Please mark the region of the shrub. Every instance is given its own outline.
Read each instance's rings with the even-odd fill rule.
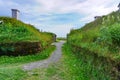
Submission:
[[[115,46],[119,46],[120,48],[120,24],[117,24],[117,23],[113,25],[108,27],[103,27],[101,28],[99,34],[101,35],[97,38],[96,42],[97,42],[104,46],[110,46],[114,45]]]
[[[115,45],[120,47],[120,24],[116,24],[114,25],[110,28],[110,32],[112,40],[112,43]]]
[[[111,34],[108,27],[102,27],[100,30],[99,34],[100,34],[96,41],[97,43],[103,46],[113,45],[112,44]]]

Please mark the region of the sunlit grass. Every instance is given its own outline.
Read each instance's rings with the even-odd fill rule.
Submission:
[[[13,42],[27,42],[25,41],[34,42],[41,42],[43,48],[44,47],[45,47],[53,42],[54,42],[53,39],[53,37],[55,34],[48,32],[42,32],[40,31],[32,25],[24,23],[23,22],[12,18],[6,17],[0,17],[0,20],[3,20],[4,23],[2,24],[0,24],[0,42],[3,42],[1,43],[6,42],[6,43]]]

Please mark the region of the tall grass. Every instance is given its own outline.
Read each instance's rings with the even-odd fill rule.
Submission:
[[[80,29],[72,30],[68,36],[68,43],[72,45],[82,47],[92,51],[96,53],[98,53],[98,55],[105,56],[107,56],[114,60],[118,58],[114,57],[117,55],[119,56],[120,50],[120,45],[119,47],[120,39],[120,35],[119,31],[120,29],[119,18],[117,17],[120,17],[119,12],[114,12],[110,14],[102,17],[92,22],[85,25],[85,26]]]
[[[114,64],[109,66],[108,68],[114,66],[117,72],[118,71],[118,67],[115,66],[118,66],[120,62],[120,53],[119,55],[120,51],[120,22],[119,24],[120,18],[119,19],[120,15],[120,14],[117,10],[116,12],[113,12],[105,16],[102,16],[102,17],[95,20],[87,24],[81,28],[80,29],[72,30],[71,31],[68,35],[67,42],[74,50],[75,48],[75,52],[79,52],[77,53],[80,54],[79,51],[83,50],[87,51],[85,52],[80,56],[96,56],[96,55],[102,57],[106,58],[106,61],[109,60],[110,60],[110,64],[112,62],[114,62]],[[89,53],[88,52],[94,53],[90,55],[90,53]],[[94,58],[97,60],[100,58]],[[119,75],[119,73],[115,73],[118,75]],[[95,63],[95,60],[92,62]],[[104,69],[107,70],[107,68]],[[83,54],[86,53],[88,54]],[[89,59],[91,60],[90,57]],[[110,68],[109,70],[111,71]],[[104,63],[106,64],[108,63]],[[94,54],[95,52],[95,55]],[[114,76],[115,78],[115,75]]]
[[[96,63],[94,60],[94,56],[90,55],[92,56],[89,55],[88,57],[87,55],[85,56],[86,53],[81,51],[82,52],[78,52],[74,53],[71,51],[71,47],[69,45],[65,44],[63,47],[63,55],[65,55],[65,58],[64,63],[66,67],[64,75],[67,75],[63,77],[66,79],[62,79],[65,80],[110,80],[110,76],[109,71],[108,73],[105,69],[108,65],[103,63],[101,60],[96,60]],[[67,77],[67,79],[65,78]]]

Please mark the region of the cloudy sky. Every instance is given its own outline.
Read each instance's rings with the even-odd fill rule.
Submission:
[[[105,15],[113,11],[115,11],[118,9],[117,7],[120,0],[0,0],[0,16],[10,16],[11,18],[11,9],[18,9],[20,10],[19,19],[27,23],[37,26],[35,27],[43,31],[47,31],[56,33],[58,36],[59,37],[65,37],[68,32],[69,34],[70,29],[74,29],[82,27],[84,25],[89,22],[94,20],[94,16],[98,16]]]

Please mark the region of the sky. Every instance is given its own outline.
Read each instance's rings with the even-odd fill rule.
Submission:
[[[66,37],[66,33],[67,35],[69,33],[71,29],[75,29],[80,28],[85,25],[85,24],[90,22],[94,20],[94,16],[100,16],[109,14],[110,12],[118,10],[118,7],[117,7],[120,1],[120,0],[0,0],[0,16],[7,16],[11,17],[11,9],[18,9],[20,12],[19,16],[19,20],[20,20],[26,23],[34,25],[37,28],[42,31],[52,32],[56,34],[57,34],[58,37]]]

